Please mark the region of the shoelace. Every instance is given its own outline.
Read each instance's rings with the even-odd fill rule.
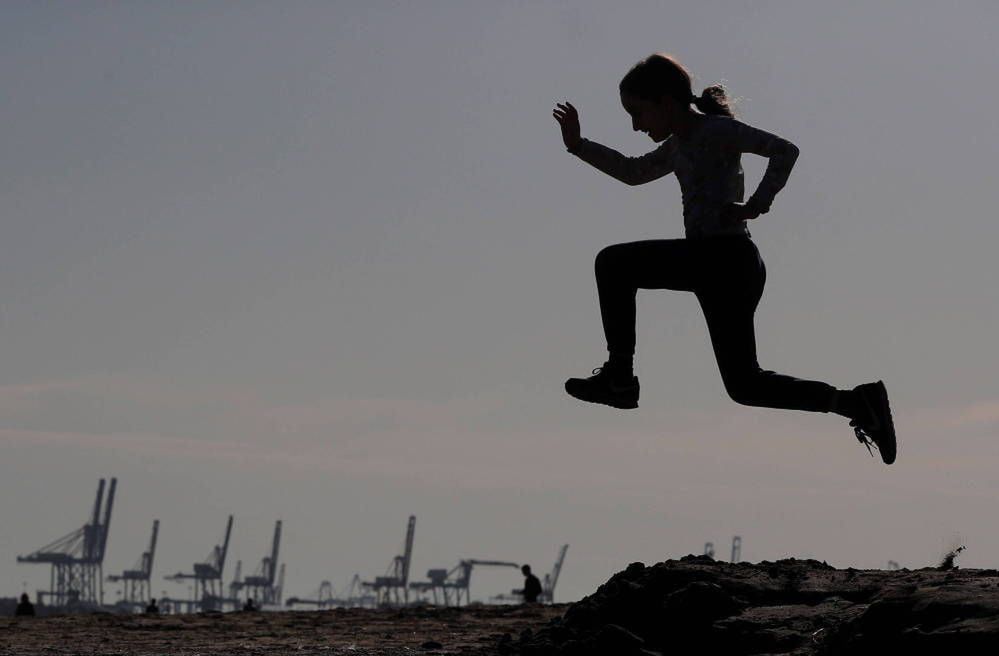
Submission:
[[[628,388],[633,387],[629,384],[622,386],[615,385],[614,377],[612,373],[603,374],[606,366],[594,368],[591,372],[594,377],[603,375],[607,377],[611,392],[620,392]]]
[[[858,420],[851,420],[850,425],[854,430],[858,441],[866,447],[871,455],[874,456],[872,448],[873,445],[877,449],[877,444],[874,439],[860,424]]]

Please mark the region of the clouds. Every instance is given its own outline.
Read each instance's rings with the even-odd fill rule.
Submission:
[[[774,537],[827,558],[817,545],[790,529],[806,527],[816,539],[846,522],[844,513],[864,513],[903,498],[913,501],[907,516],[930,512],[935,533],[960,530],[981,542],[948,508],[974,508],[991,494],[983,485],[992,469],[980,455],[997,414],[995,401],[911,411],[896,407],[902,446],[900,466],[888,470],[857,445],[844,419],[803,413],[774,413],[730,404],[718,413],[649,407],[630,414],[565,402],[564,415],[573,421],[496,421],[519,410],[505,394],[481,394],[435,401],[399,398],[316,398],[292,402],[270,399],[256,385],[181,385],[167,379],[115,375],[0,388],[0,443],[8,466],[59,460],[74,463],[80,476],[118,474],[128,503],[117,513],[119,554],[145,539],[145,515],[152,511],[170,518],[172,527],[201,526],[212,532],[221,512],[258,518],[241,524],[247,531],[259,530],[261,506],[301,524],[316,513],[332,522],[373,512],[371,531],[386,511],[417,512],[428,522],[455,530],[474,524],[477,511],[485,527],[500,517],[515,518],[533,505],[565,516],[551,525],[535,517],[540,543],[587,535],[588,520],[625,532],[632,523],[666,515],[678,549],[698,546],[685,532],[744,533],[755,550],[768,548],[757,528],[784,517]],[[578,555],[593,568],[613,568],[612,547],[591,536]],[[90,408],[93,431],[42,429],[43,424],[71,426],[80,408]],[[302,562],[327,563],[291,532],[289,546]],[[172,489],[177,483],[197,491],[198,505],[175,506],[188,496]],[[168,557],[173,566],[199,555],[175,548]],[[5,471],[5,481],[31,474],[24,466]],[[652,541],[665,539],[648,526],[635,534]],[[198,432],[177,431],[187,418]],[[859,537],[843,548],[866,549]],[[628,551],[650,560],[660,552]],[[131,430],[115,430],[125,419],[133,423]],[[12,419],[35,428],[12,427]],[[925,548],[938,550],[936,537]]]
[[[999,399],[974,403],[957,408],[949,417],[949,423],[962,427],[974,426],[981,428],[986,428],[990,427],[996,429],[996,437],[999,437]]]
[[[244,384],[220,385],[187,384],[122,374],[0,388],[0,436],[8,445],[41,449],[83,448],[117,453],[211,462],[237,471],[273,465],[295,470],[307,469],[362,479],[410,478],[416,473],[430,484],[479,487],[556,485],[570,488],[601,487],[638,490],[651,486],[681,461],[695,459],[707,466],[725,467],[754,460],[765,462],[801,442],[793,424],[782,434],[762,428],[759,412],[733,405],[724,413],[707,418],[697,413],[645,410],[640,413],[622,414],[561,399],[561,407],[574,418],[571,424],[531,419],[516,421],[516,413],[537,411],[500,391],[439,400],[395,398],[314,398],[310,401],[286,402],[268,399],[265,388]],[[703,452],[703,445],[715,443],[716,452]]]

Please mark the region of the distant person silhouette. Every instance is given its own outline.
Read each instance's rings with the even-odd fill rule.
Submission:
[[[23,593],[20,598],[20,601],[15,610],[15,616],[36,616],[35,608],[30,599],[27,593]]]
[[[530,565],[522,565],[521,571],[525,577],[525,584],[522,593],[525,603],[536,603],[542,592],[542,586],[537,576],[532,573]]]
[[[150,614],[152,615],[159,614],[160,610],[156,603],[156,599],[152,598],[146,608],[145,611],[146,614]]]
[[[837,413],[848,418],[858,440],[867,447],[878,447],[882,460],[889,465],[896,459],[896,439],[887,393],[882,380],[842,390],[823,382],[804,380],[762,369],[757,361],[754,314],[763,292],[766,269],[746,223],[768,212],[776,194],[783,188],[798,155],[798,148],[784,139],[736,120],[722,86],[708,86],[699,97],[692,93],[690,73],[672,56],[656,53],[633,66],[618,86],[622,105],[631,117],[633,130],[645,132],[659,147],[643,156],[630,157],[581,136],[578,111],[571,103],[557,103],[553,111],[569,153],[628,185],[640,185],[675,172],[682,192],[685,239],[643,241],[606,246],[596,257],[595,274],[609,359],[588,378],[571,378],[565,382],[566,392],[577,399],[624,409],[638,408],[640,385],[632,369],[636,342],[636,294],[638,289],[668,289],[694,292],[702,308],[724,385],[730,398],[743,405]],[[745,203],[741,153],[754,153],[770,160],[758,188]]]
[[[248,598],[245,603],[243,607],[243,611],[251,612],[259,610],[255,603],[253,598]]]

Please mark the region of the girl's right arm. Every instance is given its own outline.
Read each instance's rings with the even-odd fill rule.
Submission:
[[[672,172],[675,153],[673,139],[668,139],[656,149],[640,157],[627,157],[612,149],[595,142],[580,137],[578,113],[571,103],[559,104],[552,113],[561,126],[563,139],[568,151],[603,172],[629,185],[640,185],[662,177]]]

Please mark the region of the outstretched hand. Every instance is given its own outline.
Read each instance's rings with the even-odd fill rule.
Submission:
[[[554,117],[561,127],[562,137],[565,145],[570,151],[577,146],[581,140],[580,124],[577,110],[568,100],[565,104],[557,103],[553,113]]]

